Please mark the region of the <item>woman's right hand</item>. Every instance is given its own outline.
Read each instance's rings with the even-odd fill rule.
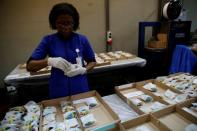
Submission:
[[[61,57],[53,57],[55,58],[49,57],[47,61],[48,65],[59,69],[63,71],[64,72],[70,70],[72,64],[66,60]]]

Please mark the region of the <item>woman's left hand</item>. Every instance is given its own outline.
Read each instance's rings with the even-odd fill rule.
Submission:
[[[78,64],[73,64],[73,66],[70,71],[65,72],[64,74],[68,76],[68,77],[72,77],[78,75],[82,75],[86,73],[86,68],[85,68]]]

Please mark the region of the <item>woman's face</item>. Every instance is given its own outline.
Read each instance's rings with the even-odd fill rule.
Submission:
[[[56,27],[58,32],[62,35],[63,35],[64,38],[68,38],[71,34],[73,30],[73,27],[74,25],[72,16],[65,14],[58,16],[56,22]]]

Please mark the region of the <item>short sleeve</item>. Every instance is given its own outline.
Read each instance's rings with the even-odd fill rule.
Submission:
[[[96,60],[95,59],[95,55],[93,50],[87,38],[85,36],[84,39],[84,48],[83,53],[84,59],[87,63],[91,62],[95,62]]]
[[[40,60],[46,58],[46,57],[48,53],[49,47],[48,49],[49,42],[48,38],[49,39],[48,37],[44,37],[41,41],[40,43],[37,47],[33,52],[30,58],[32,60]]]

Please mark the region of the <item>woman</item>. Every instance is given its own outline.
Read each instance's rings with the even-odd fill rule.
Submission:
[[[96,65],[94,53],[87,38],[83,35],[79,34],[75,32],[79,27],[79,16],[78,12],[74,6],[70,4],[66,3],[55,4],[50,12],[49,17],[49,22],[52,29],[57,30],[56,33],[45,36],[37,47],[32,54],[27,63],[27,71],[37,71],[47,66],[52,66],[49,88],[49,94],[50,98],[54,98],[66,96],[80,93],[88,91],[89,89],[86,76],[86,71],[90,70]],[[50,57],[46,59],[47,55]],[[86,65],[85,66],[84,61],[86,61]]]

